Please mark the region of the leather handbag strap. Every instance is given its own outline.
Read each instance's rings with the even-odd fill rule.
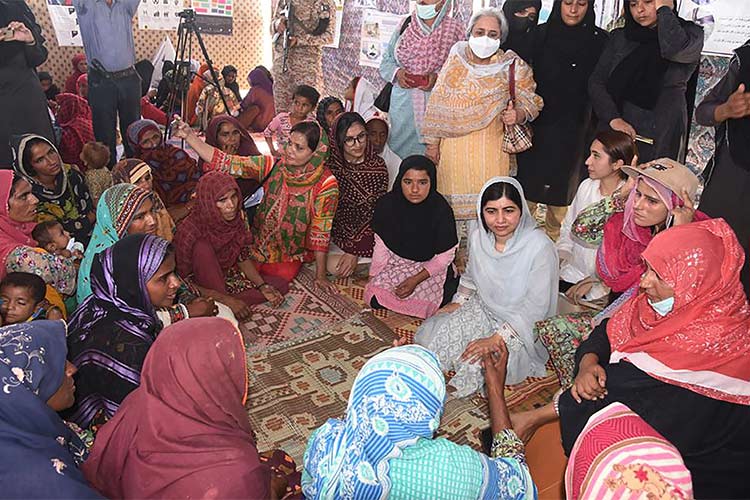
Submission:
[[[516,97],[515,73],[516,63],[516,59],[513,59],[510,65],[509,70],[509,91],[511,102],[512,100],[515,105]]]

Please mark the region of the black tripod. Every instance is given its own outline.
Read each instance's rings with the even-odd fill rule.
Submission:
[[[200,32],[196,24],[195,11],[187,8],[178,14],[180,21],[178,27],[178,39],[171,81],[172,92],[167,107],[168,124],[165,130],[165,142],[168,136],[171,126],[171,119],[177,107],[178,95],[181,103],[182,119],[186,118],[186,111],[184,107],[186,103],[187,93],[190,83],[190,75],[194,73],[189,70],[192,57],[192,36],[195,35],[203,57],[209,68],[212,81],[207,80],[201,75],[194,75],[204,80],[210,85],[214,85],[219,91],[219,96],[228,114],[230,111],[219,83],[219,79],[208,53]],[[187,59],[184,57],[187,50]]]

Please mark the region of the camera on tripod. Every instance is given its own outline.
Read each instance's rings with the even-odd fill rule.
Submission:
[[[195,11],[192,9],[186,9],[176,14],[178,17],[186,21],[195,21],[196,17]]]

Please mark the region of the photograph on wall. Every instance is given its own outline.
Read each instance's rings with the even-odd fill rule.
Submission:
[[[47,0],[47,6],[57,40],[59,46],[76,46],[80,47],[83,45],[75,9],[72,5],[72,0]]]
[[[342,29],[344,8],[344,4],[345,0],[333,0],[335,5],[335,25],[334,38],[332,43],[324,46],[325,47],[338,48],[340,43]]]
[[[387,48],[391,37],[399,28],[405,15],[394,14],[370,9],[365,9],[362,14],[361,37],[359,60],[360,66],[379,68],[383,54]]]
[[[179,22],[179,18],[177,14],[184,9],[184,5],[183,0],[143,0],[138,7],[138,23],[139,29],[150,30],[173,30],[177,29]]]
[[[192,0],[191,5],[196,14],[196,24],[202,33],[210,34],[231,35],[233,28],[232,15],[233,17],[233,0]]]

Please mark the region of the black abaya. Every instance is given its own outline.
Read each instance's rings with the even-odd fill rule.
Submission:
[[[610,364],[601,361],[610,359],[610,348],[605,321],[580,345],[576,354],[576,366],[585,353],[595,353],[606,372],[606,387],[608,392],[603,400],[575,402],[569,391],[563,393],[559,401],[562,440],[565,453],[569,455],[575,441],[593,414],[614,402],[619,402],[628,406],[674,445],[680,452],[691,474],[696,498],[750,498],[750,479],[746,476],[750,459],[750,407],[709,398],[686,389],[657,380],[626,361]]]

